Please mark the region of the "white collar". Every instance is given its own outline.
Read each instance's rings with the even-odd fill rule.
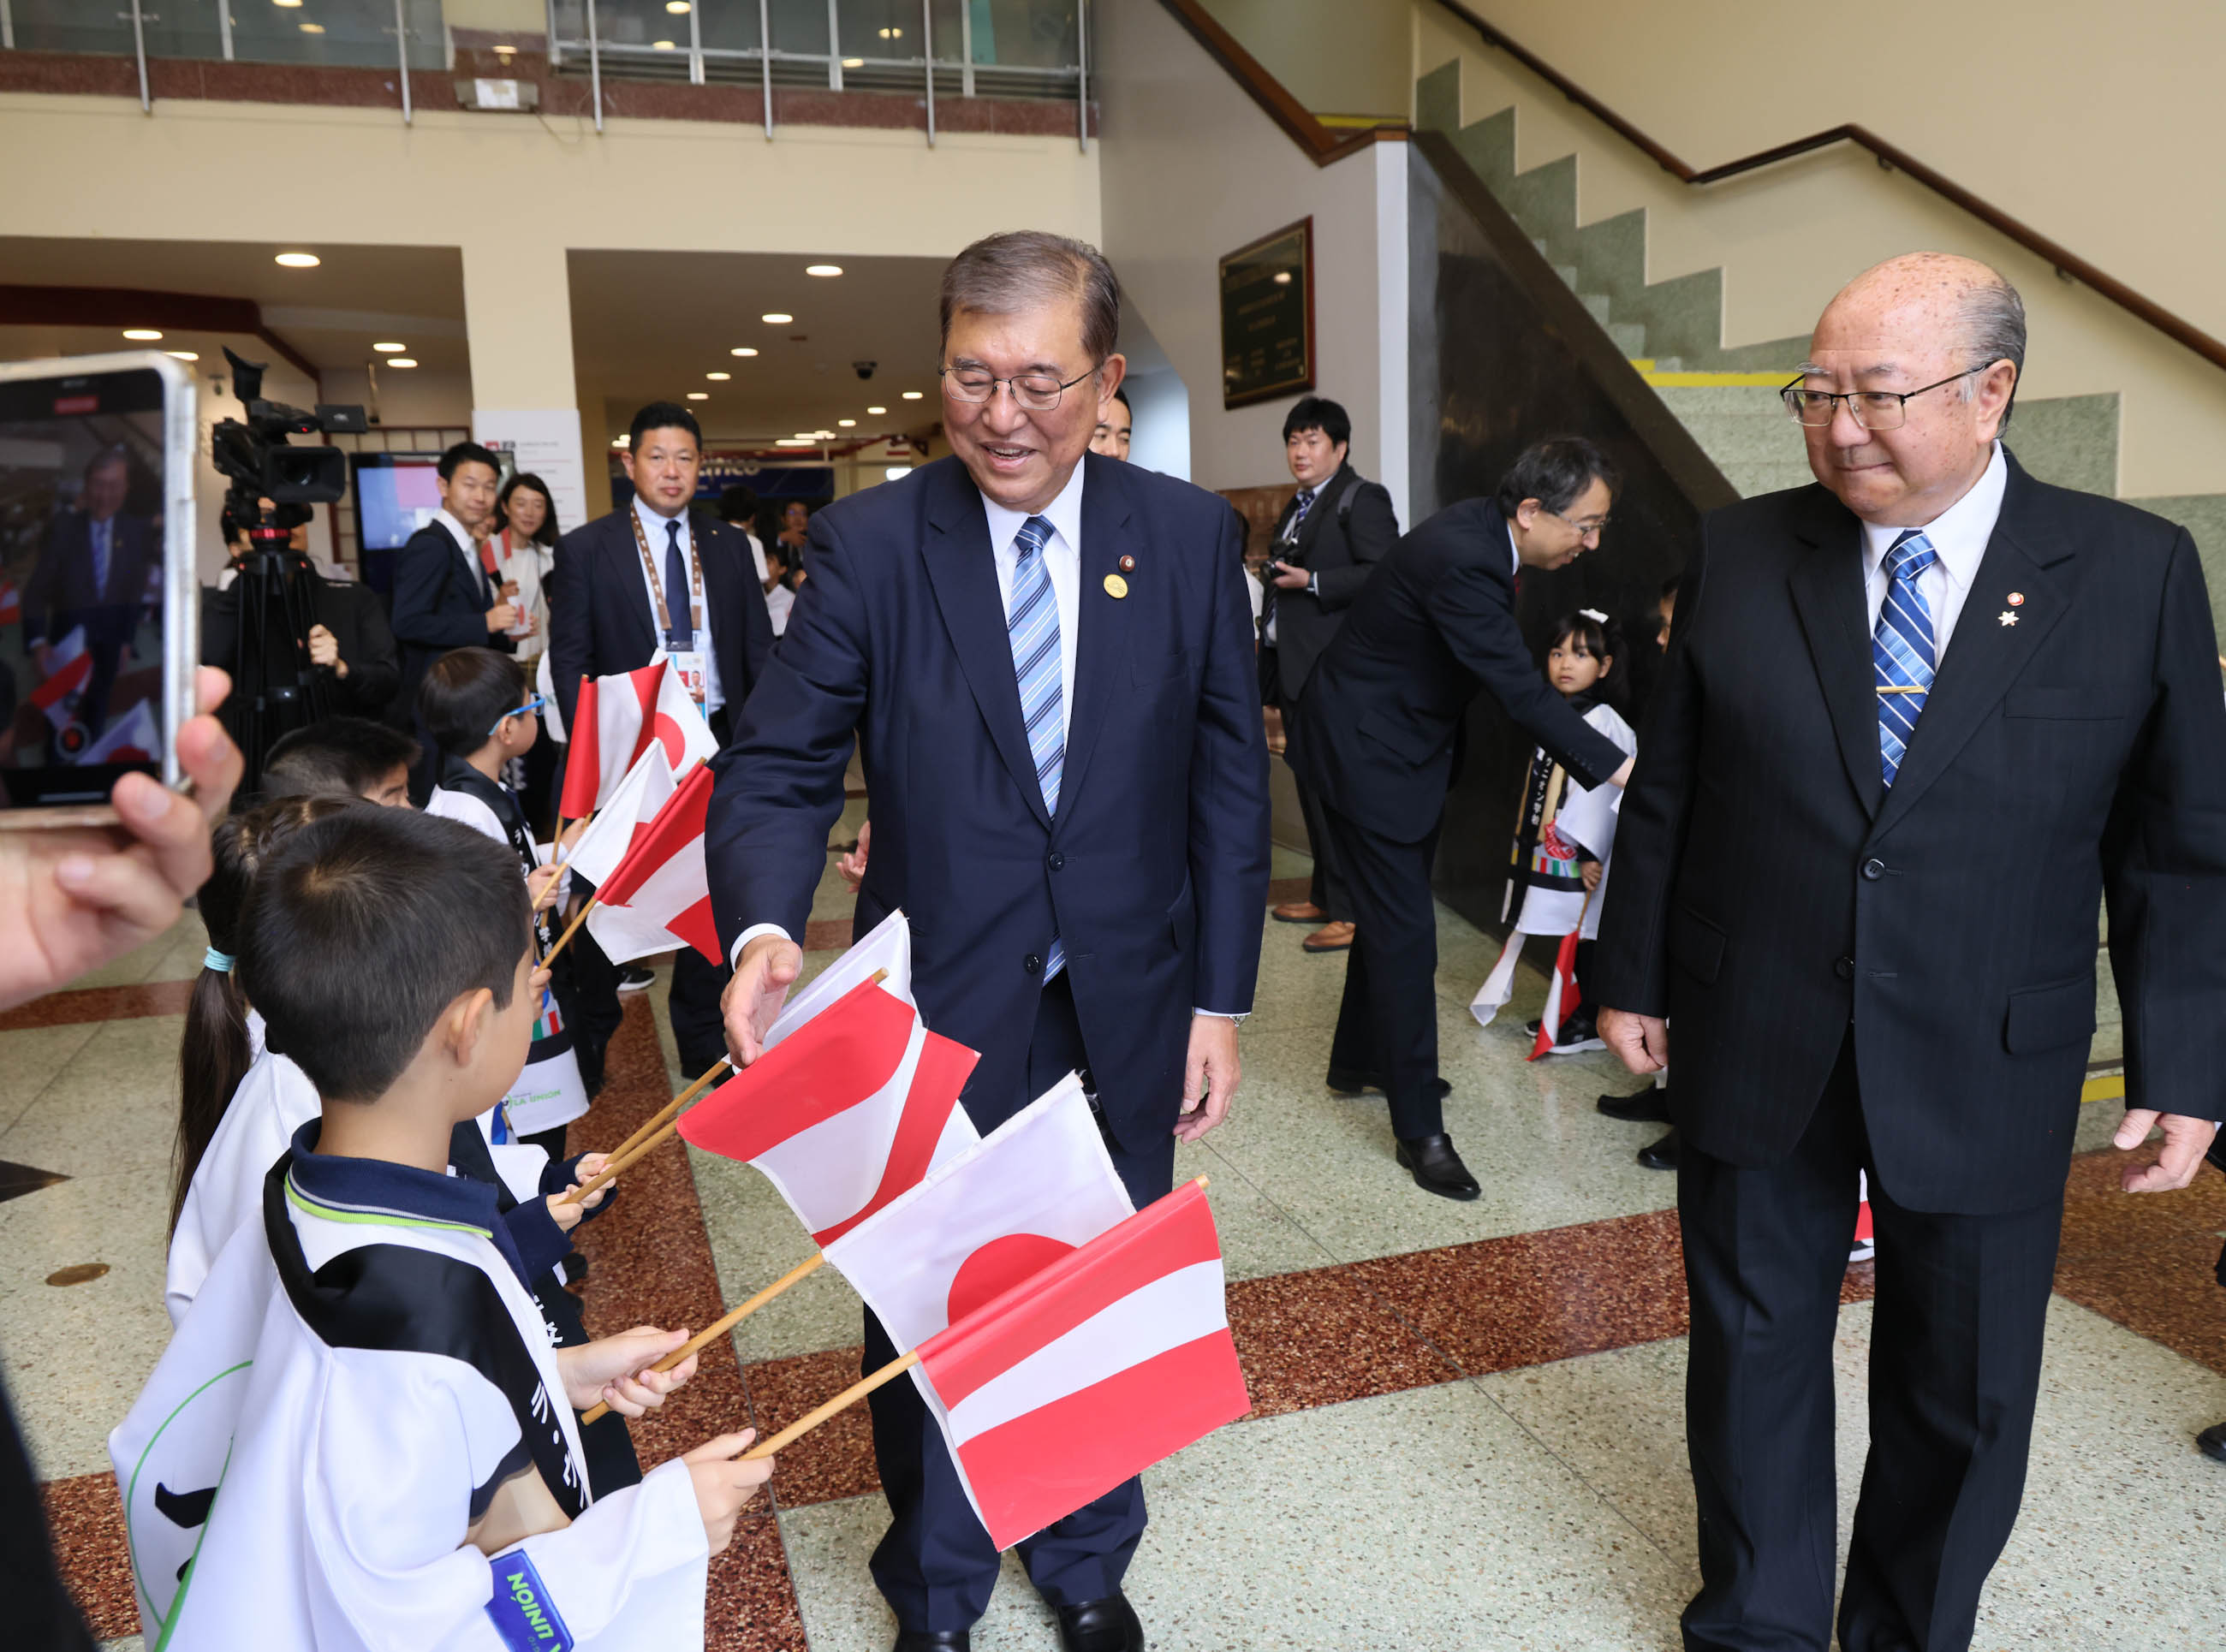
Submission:
[[[444,506],[436,511],[433,520],[441,524],[459,549],[469,561],[477,562],[476,541],[460,521]]]
[[[666,543],[665,526],[668,523],[677,521],[681,529],[680,540],[684,549],[692,550],[693,535],[689,509],[685,506],[674,517],[667,518],[647,506],[640,494],[636,492],[633,501],[633,507],[646,532],[652,551],[661,555]]]
[[[1940,568],[1958,588],[1968,589],[1975,575],[2000,515],[2007,485],[2007,462],[1999,440],[1981,477],[1962,496],[1921,530],[1937,553]],[[1876,573],[1896,540],[1906,528],[1863,523],[1866,577]]]
[[[1503,520],[1505,526],[1510,553],[1510,569],[1512,575],[1519,579],[1522,566],[1518,545],[1515,537],[1514,524],[1512,517],[1504,517]]]
[[[1068,547],[1078,552],[1080,546],[1080,516],[1086,463],[1078,460],[1069,480],[1058,496],[1042,511],[1034,513],[1009,509],[996,503],[985,493],[982,494],[994,553],[1002,555],[1009,550],[1032,513],[1046,518]]]

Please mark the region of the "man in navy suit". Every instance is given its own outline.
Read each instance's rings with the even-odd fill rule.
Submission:
[[[400,647],[400,680],[389,715],[398,728],[416,728],[422,750],[429,755],[436,748],[415,718],[417,687],[432,662],[455,647],[482,646],[514,653],[515,640],[507,633],[518,619],[512,588],[493,581],[479,551],[482,536],[492,529],[500,472],[494,454],[478,443],[463,441],[445,450],[436,469],[443,507],[407,540],[396,559],[392,589],[391,631]],[[437,762],[429,755],[413,775],[413,795],[419,802],[429,790]]]
[[[22,595],[24,639],[42,680],[54,670],[54,649],[81,627],[83,645],[91,656],[91,672],[78,701],[77,717],[87,745],[101,734],[111,688],[147,601],[149,565],[160,555],[149,520],[122,512],[130,486],[130,463],[124,448],[109,448],[94,455],[85,471],[78,509],[57,518]]]
[[[1237,1082],[1237,1022],[1251,1007],[1266,893],[1269,842],[1267,762],[1236,518],[1213,494],[1085,451],[1102,402],[1120,383],[1117,280],[1095,249],[1052,235],[1021,232],[976,243],[947,270],[942,288],[942,412],[954,456],[829,506],[811,519],[809,580],[721,767],[706,838],[715,912],[738,966],[726,998],[727,1033],[739,1060],[752,1060],[802,962],[798,950],[855,734],[861,740],[875,831],[855,915],[860,935],[899,906],[912,920],[915,994],[930,1026],[981,1052],[964,1102],[985,1133],[1073,1069],[1089,1073],[1112,1160],[1139,1206],[1170,1191],[1175,1140],[1196,1141],[1224,1118]],[[894,1520],[872,1568],[899,1621],[898,1652],[963,1648],[993,1588],[999,1562],[914,1388],[899,1382],[873,1396],[876,1452]],[[1020,1547],[1070,1652],[1127,1652],[1145,1643],[1120,1584],[1146,1522],[1140,1486],[1133,1480]],[[894,1352],[869,1313],[866,1365]]]

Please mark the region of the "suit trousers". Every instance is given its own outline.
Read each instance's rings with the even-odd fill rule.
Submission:
[[[1397,843],[1325,804],[1324,817],[1350,891],[1356,931],[1329,1062],[1332,1069],[1379,1075],[1388,1097],[1394,1134],[1409,1141],[1441,1133],[1442,1100],[1437,1088],[1438,1049],[1435,912],[1430,881],[1441,820],[1418,842]]]
[[[1827,1652],[1832,1637],[1835,1531],[1834,1346],[1841,1292],[1856,1214],[1858,1168],[1867,1170],[1878,1255],[1867,1394],[1871,1436],[1837,1623],[1842,1652],[1960,1652],[1969,1646],[1981,1591],[2014,1524],[2024,1482],[2062,1211],[2061,1195],[2030,1210],[1988,1217],[1922,1212],[1899,1205],[1871,1163],[1850,1037],[1806,1132],[1785,1161],[1763,1168],[1736,1166],[1683,1146],[1677,1187],[1692,1317],[1687,1399],[1689,1446],[1698,1505],[1701,1587],[1682,1618],[1687,1652]]]
[[[871,1558],[871,1573],[903,1630],[926,1632],[966,1630],[986,1611],[997,1577],[1000,1557],[968,1499],[944,1439],[910,1380],[885,1384],[869,1397],[875,1453],[892,1523]],[[1082,1604],[1116,1593],[1147,1522],[1141,1483],[1134,1477],[1017,1547],[1029,1577],[1045,1599],[1054,1606]],[[1069,982],[1061,975],[1043,989],[1028,1052],[1027,1089],[1032,1097],[1048,1090],[1069,1071],[1088,1067]],[[1173,1136],[1143,1153],[1129,1153],[1106,1131],[1107,1151],[1133,1202],[1140,1209],[1172,1190]],[[870,1374],[899,1354],[874,1313],[866,1312],[863,1371]],[[995,1121],[976,1119],[985,1134]]]
[[[1353,922],[1351,893],[1339,864],[1325,807],[1315,791],[1293,765],[1293,776],[1314,861],[1308,899],[1333,922]],[[1287,765],[1288,746],[1300,739],[1296,728],[1308,714],[1302,710],[1301,699],[1282,702],[1282,713],[1287,740]]]

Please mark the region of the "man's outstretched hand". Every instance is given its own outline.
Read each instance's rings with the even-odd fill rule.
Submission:
[[[1633,1074],[1648,1075],[1667,1067],[1669,1058],[1666,1022],[1661,1018],[1635,1014],[1618,1009],[1602,1007],[1597,1020],[1597,1031],[1604,1042]]]
[[[734,975],[722,996],[722,1009],[728,1049],[737,1069],[749,1065],[763,1053],[765,1035],[770,1031],[802,969],[801,950],[794,942],[768,932],[754,937],[743,949]]]
[[[1190,1032],[1181,1108],[1173,1134],[1184,1142],[1195,1142],[1225,1120],[1241,1076],[1237,1023],[1224,1015],[1193,1013]]]
[[[2121,1151],[2132,1152],[2142,1147],[2153,1128],[2160,1128],[2164,1137],[2155,1158],[2145,1163],[2126,1166],[2121,1182],[2127,1192],[2156,1192],[2175,1191],[2190,1185],[2218,1128],[2212,1121],[2164,1113],[2153,1109],[2128,1108],[2112,1144]]]
[[[115,828],[28,829],[0,832],[0,1007],[12,1007],[55,989],[161,934],[177,920],[184,900],[207,880],[212,865],[210,835],[242,776],[243,757],[212,713],[229,692],[230,680],[223,671],[203,667],[197,675],[198,714],[178,730],[175,742],[182,770],[194,784],[191,796],[174,792],[147,773],[127,773],[114,787],[111,798],[122,823]]]

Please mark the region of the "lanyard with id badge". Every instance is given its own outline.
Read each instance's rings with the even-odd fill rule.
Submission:
[[[669,611],[665,591],[639,511],[628,511],[655,605],[655,616],[660,641],[673,670],[699,708],[704,706],[707,685],[704,651],[709,643],[704,623],[701,555],[695,553],[691,532],[684,556],[690,565],[690,590],[686,626],[675,626]]]

